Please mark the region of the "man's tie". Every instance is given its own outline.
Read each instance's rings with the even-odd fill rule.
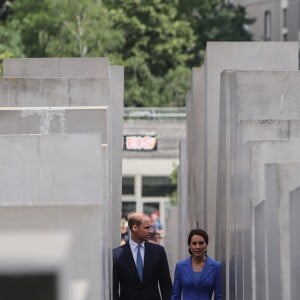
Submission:
[[[140,251],[141,245],[138,245],[137,256],[136,264],[139,276],[141,281],[142,281],[143,277],[143,263]]]

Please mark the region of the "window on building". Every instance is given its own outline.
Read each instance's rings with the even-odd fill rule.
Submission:
[[[287,27],[287,8],[283,8],[283,27]]]
[[[134,195],[135,190],[134,187],[134,177],[124,176],[122,178],[122,194],[125,195]]]
[[[128,215],[131,213],[136,211],[136,201],[122,201],[122,218],[128,219]]]
[[[142,179],[142,196],[150,196],[159,197],[157,196],[165,197],[172,193],[177,188],[175,184],[172,184],[170,178],[166,176],[167,177],[159,176],[161,177],[153,176],[143,176]]]
[[[150,214],[156,211],[159,211],[160,209],[160,207],[159,202],[144,202],[143,205],[143,211],[145,214],[152,215]]]
[[[266,41],[270,41],[271,39],[271,12],[269,11],[265,11],[264,18],[264,40]]]

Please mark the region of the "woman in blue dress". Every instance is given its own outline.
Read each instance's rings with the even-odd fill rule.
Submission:
[[[203,229],[192,229],[189,234],[188,239],[189,253],[192,255],[186,259],[177,262],[175,270],[173,288],[171,300],[211,300],[214,293],[214,300],[222,300],[221,291],[221,264],[207,255],[208,235]]]

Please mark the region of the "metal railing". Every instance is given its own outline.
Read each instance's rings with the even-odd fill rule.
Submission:
[[[132,107],[125,107],[124,110],[124,120],[133,120],[137,119],[156,120],[185,120],[186,116],[186,112],[185,107],[141,107],[143,108],[137,107],[138,108]]]

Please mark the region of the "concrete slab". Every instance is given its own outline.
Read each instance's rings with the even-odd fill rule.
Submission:
[[[72,248],[69,255],[71,280],[87,280],[89,283],[90,300],[105,299],[105,294],[110,291],[104,291],[105,283],[103,278],[109,274],[105,274],[104,266],[108,258],[104,254],[104,245],[106,242],[104,233],[98,221],[104,218],[102,206],[98,205],[51,205],[31,206],[27,205],[9,206],[0,205],[0,237],[5,234],[15,231],[22,232],[20,239],[28,232],[37,231],[66,231],[71,233],[73,240]],[[47,248],[47,244],[39,243],[36,248],[42,257],[44,253],[51,252],[52,247]],[[55,255],[50,253],[49,255]]]
[[[167,254],[170,271],[171,276],[173,279],[173,276],[175,269],[176,264],[178,260],[178,255],[179,235],[175,234],[169,234],[164,243],[164,246]],[[178,207],[173,206],[175,207],[171,207],[167,210],[166,219],[166,232],[170,233],[173,232],[178,232],[178,218],[179,216]]]
[[[103,106],[96,106],[94,107],[0,107],[0,135],[15,134],[23,135],[28,134],[39,134],[43,135],[50,134],[95,133],[101,133],[103,144],[107,144],[107,107]]]
[[[290,284],[291,294],[291,299],[297,299],[300,291],[299,281],[300,279],[300,271],[299,273],[300,268],[299,251],[300,241],[299,230],[300,220],[299,216],[300,210],[300,204],[299,200],[300,194],[300,189],[299,187],[290,192],[289,216],[290,220],[290,247],[291,269],[291,274],[290,278],[291,280]]]
[[[109,230],[112,237],[112,247],[118,246],[120,242],[121,196],[122,180],[122,152],[123,130],[124,76],[124,67],[120,66],[111,66],[108,58],[95,57],[93,58],[38,58],[6,59],[3,64],[3,69],[4,77],[29,77],[23,84],[30,88],[26,89],[25,97],[23,95],[20,101],[24,104],[33,103],[37,106],[50,105],[68,106],[77,105],[108,105],[107,131],[110,131],[111,138],[107,148],[103,150],[107,153],[107,159],[113,158],[109,164],[108,175],[113,182],[107,184],[111,187],[106,193],[111,201],[106,202],[112,206],[107,212],[111,219],[113,228]],[[52,96],[44,102],[38,97],[40,94],[45,97],[45,91]],[[37,93],[31,94],[31,86],[36,86]],[[9,97],[7,102],[11,101],[12,97]],[[9,83],[13,79],[7,79]],[[8,93],[12,93],[9,88]],[[37,96],[37,101],[34,100]],[[55,88],[53,92],[53,85]]]
[[[200,227],[207,231],[207,201],[206,203],[207,194],[206,175],[207,171],[206,132],[206,105],[205,98],[206,94],[205,87],[206,80],[205,79],[205,68],[192,68],[192,84],[190,92],[186,99],[187,129],[186,128],[187,133],[188,171],[188,180],[189,218],[191,221],[193,227]]]
[[[102,161],[107,163],[102,164],[102,171],[105,175],[101,182],[104,188],[99,198],[105,199],[106,206],[102,209],[109,220],[104,219],[101,225],[107,241],[103,250],[108,258],[104,267],[107,275],[103,277],[105,295],[103,299],[109,299],[110,281],[110,258],[112,245],[119,245],[121,211],[122,145],[123,96],[124,92],[124,68],[119,66],[110,66],[108,58],[58,58],[38,59],[13,59],[4,61],[4,83],[8,86],[2,98],[7,100],[5,105],[42,106],[93,106],[103,105],[107,106],[106,128],[107,134],[102,137],[101,153]],[[18,85],[17,91],[20,92],[15,95],[9,86]],[[84,125],[79,123],[79,128]],[[32,92],[35,86],[36,91]]]
[[[71,293],[72,300],[88,300],[89,296],[89,285],[87,281],[85,280],[74,280],[71,284],[71,290],[70,295]]]
[[[105,199],[101,198],[104,189],[101,183],[105,175],[102,169],[103,163],[100,150],[100,134],[72,134],[70,135],[8,135],[0,137],[0,150],[1,154],[0,163],[1,168],[0,179],[0,200],[1,204],[42,204],[67,203],[71,204],[88,203],[105,203]]]
[[[288,72],[230,71],[225,71],[222,75],[222,80],[220,110],[220,124],[218,190],[218,202],[227,208],[220,210],[217,219],[221,224],[223,239],[219,239],[221,244],[226,236],[226,253],[218,253],[221,260],[226,258],[229,269],[229,261],[233,261],[228,253],[234,251],[237,256],[230,265],[233,272],[242,272],[243,275],[237,273],[231,276],[227,272],[227,278],[245,281],[236,284],[241,290],[237,291],[238,298],[245,294],[251,293],[251,261],[247,258],[251,256],[249,245],[253,230],[251,205],[255,206],[264,198],[256,197],[258,192],[255,185],[257,173],[251,173],[253,177],[247,178],[251,166],[247,158],[250,154],[246,142],[250,140],[279,139],[286,139],[299,138],[300,131],[297,130],[299,123],[299,109],[297,105],[297,88],[300,77],[298,72]],[[248,195],[253,195],[250,201]],[[243,269],[239,271],[238,265]],[[235,289],[230,292],[235,294]],[[274,149],[270,148],[271,154]],[[227,290],[231,289],[228,284]],[[222,213],[226,212],[227,217]]]
[[[1,130],[0,134],[1,154],[0,163],[2,172],[0,174],[1,178],[0,199],[1,203],[11,204],[48,203],[105,203],[104,195],[105,189],[105,173],[103,169],[105,154],[101,148],[103,134],[105,139],[106,110],[102,108],[86,108],[82,109],[70,108],[6,108],[1,108],[0,113]]]
[[[92,106],[107,105],[110,94],[110,81],[106,78],[0,78],[0,105],[5,107],[8,106],[30,106],[34,107],[53,106]]]
[[[49,300],[64,300],[71,299],[69,291],[70,277],[70,272],[69,257],[71,250],[72,242],[71,235],[66,232],[45,231],[27,232],[20,231],[16,232],[0,232],[0,241],[1,245],[0,254],[0,265],[1,269],[0,276],[0,283],[1,297],[7,300],[22,299],[20,298],[38,300],[42,298]]]
[[[49,77],[96,77],[109,78],[109,62],[108,58],[91,58],[85,57],[87,58],[15,58],[5,59],[3,62],[3,77]]]
[[[300,178],[298,175],[300,171],[300,163],[292,163],[286,164],[281,163],[279,164],[266,164],[265,169],[266,197],[266,228],[267,250],[268,289],[268,294],[270,299],[292,299],[290,287],[291,278],[290,276],[291,266],[293,263],[290,256],[290,241],[289,237],[291,229],[289,219],[289,210],[290,192],[300,186]],[[279,273],[273,272],[278,270]],[[300,162],[300,156],[298,160]]]
[[[187,145],[187,141],[188,140],[184,139],[180,141],[180,162],[178,170],[178,190],[177,188],[178,196],[178,220],[177,224],[178,224],[177,228],[178,236],[178,254],[177,261],[183,259],[188,255],[187,248],[187,238],[191,228],[192,224],[190,224],[189,211],[191,208],[191,202],[188,196],[187,189],[188,191],[188,180],[187,182],[188,174],[188,170]]]
[[[266,243],[267,245],[266,238],[266,230],[265,204],[265,200],[257,204],[254,208],[254,240],[253,238],[255,255],[254,263],[254,267],[256,271],[255,286],[255,291],[256,299],[267,299],[267,265],[266,260],[267,262]]]
[[[218,162],[219,124],[220,103],[220,75],[223,70],[298,70],[298,42],[293,42],[207,42],[205,63],[206,75],[206,112],[207,120],[205,128],[207,135],[207,205],[207,209],[209,218],[208,225],[208,230],[211,238],[210,246],[214,254],[215,234],[215,220],[217,192],[217,176]],[[259,90],[252,90],[253,94]],[[277,85],[273,83],[273,88]]]
[[[112,135],[111,144],[112,157],[111,162],[111,197],[112,201],[110,202],[112,206],[111,210],[112,218],[112,246],[113,248],[118,246],[120,242],[120,224],[122,208],[122,170],[123,136],[123,121],[124,99],[124,67],[118,66],[111,66],[111,80],[110,80],[111,100],[110,104],[111,106],[111,137]]]

